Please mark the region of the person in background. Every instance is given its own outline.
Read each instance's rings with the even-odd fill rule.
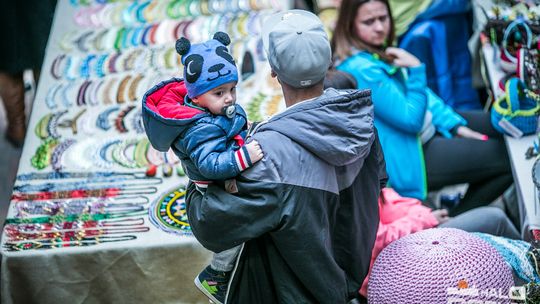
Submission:
[[[220,251],[244,243],[232,275],[225,303],[346,303],[359,297],[358,290],[367,274],[378,222],[377,198],[386,181],[382,151],[373,125],[372,106],[368,91],[343,92],[333,89],[323,90],[324,79],[331,62],[331,50],[329,41],[321,21],[312,13],[302,10],[289,10],[269,16],[262,30],[263,43],[272,70],[271,75],[279,80],[285,101],[286,109],[258,125],[248,137],[258,141],[265,156],[235,179],[235,193],[226,192],[220,183],[209,184],[203,199],[196,191],[187,192],[193,195],[186,209],[194,236],[209,250]]]
[[[503,194],[513,181],[508,157],[502,136],[492,127],[488,113],[473,111],[456,113],[427,87],[424,65],[414,56],[402,49],[392,47],[391,43],[394,39],[394,23],[387,0],[344,0],[341,5],[332,43],[337,69],[352,74],[356,80],[359,88],[371,88],[375,112],[375,124],[379,132],[389,175],[389,183],[400,195],[425,200],[428,190],[437,190],[448,185],[468,183],[469,187],[460,204],[449,212],[452,216],[476,207],[488,204]]]
[[[25,86],[23,80],[23,72],[28,69],[33,69],[36,84],[38,81],[39,73],[43,60],[56,5],[56,0],[22,1],[15,1],[1,0],[0,5],[0,34],[5,43],[0,49],[0,95],[7,115],[7,129],[4,137],[15,147],[23,146],[26,130],[26,123],[24,97],[25,93]]]

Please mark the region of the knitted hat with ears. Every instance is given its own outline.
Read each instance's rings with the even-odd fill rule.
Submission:
[[[226,83],[238,81],[238,72],[233,58],[226,47],[230,44],[230,38],[226,33],[220,32],[216,32],[211,40],[197,44],[191,44],[189,40],[183,37],[176,41],[176,50],[182,57],[182,62],[184,66],[184,76],[187,93],[190,98],[194,98],[210,90]]]

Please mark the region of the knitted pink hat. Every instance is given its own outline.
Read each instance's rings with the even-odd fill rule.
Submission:
[[[487,243],[479,238],[462,230],[447,228],[425,230],[402,238],[392,243],[381,252],[374,263],[368,286],[368,303],[383,303],[460,303],[472,300],[493,301],[497,303],[509,303],[508,298],[504,299],[500,295],[507,297],[513,282],[511,270],[497,251]]]

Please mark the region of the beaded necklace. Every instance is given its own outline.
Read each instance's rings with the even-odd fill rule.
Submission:
[[[148,210],[148,215],[151,223],[160,229],[168,233],[180,235],[191,235],[191,228],[188,222],[186,209],[185,198],[186,190],[182,187],[177,187],[165,192],[156,199],[151,205]]]
[[[110,213],[84,214],[72,214],[68,215],[60,214],[56,214],[51,216],[47,216],[24,218],[7,218],[5,222],[7,224],[32,224],[36,223],[38,224],[49,223],[53,224],[58,223],[68,222],[85,221],[97,221],[107,219],[113,219],[129,217],[133,217],[146,214],[148,212],[144,209],[143,211],[127,212]]]
[[[103,180],[107,178],[115,178],[123,180],[140,179],[147,179],[144,174],[144,172],[132,172],[128,173],[124,172],[49,172],[47,173],[31,173],[21,174],[17,175],[16,179],[21,181],[36,180],[45,180],[58,179],[62,180],[64,179],[83,178],[90,182],[99,181]]]
[[[29,240],[40,241],[60,238],[64,239],[73,237],[77,238],[108,235],[131,233],[136,233],[147,232],[151,228],[142,226],[144,227],[124,228],[101,228],[79,229],[69,229],[58,231],[38,231],[30,233],[25,232],[21,232],[15,229],[11,229],[7,227],[4,228],[5,233],[9,238],[9,242],[25,241]]]
[[[18,201],[13,204],[17,212],[17,217],[26,217],[32,215],[51,215],[62,214],[67,215],[87,213],[119,212],[136,211],[143,210],[147,200],[135,201],[137,200],[130,200],[130,202],[121,202],[125,200],[115,200],[108,198],[104,199],[94,198],[82,198],[80,199],[48,201]]]
[[[131,188],[127,189],[117,188],[84,189],[69,190],[45,192],[25,193],[13,194],[11,199],[15,201],[28,200],[42,200],[61,199],[76,198],[97,197],[101,198],[120,197],[132,195],[151,194],[157,192],[157,188],[153,187],[146,187],[144,188]]]
[[[3,246],[6,251],[22,251],[36,249],[47,249],[69,247],[79,247],[95,245],[102,243],[126,241],[138,239],[133,235],[123,235],[121,236],[103,236],[81,237],[73,237],[59,238],[48,240],[41,240],[39,241],[33,240],[18,242],[6,242]]]

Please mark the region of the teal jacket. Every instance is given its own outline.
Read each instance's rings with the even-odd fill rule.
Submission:
[[[358,84],[358,88],[371,88],[375,115],[375,124],[379,132],[380,139],[385,157],[390,186],[403,196],[414,197],[423,200],[427,195],[426,173],[422,145],[419,135],[424,124],[424,119],[427,109],[432,113],[432,122],[437,132],[446,137],[452,137],[451,130],[458,125],[466,125],[466,121],[448,106],[427,87],[425,68],[423,64],[417,67],[405,69],[392,66],[378,59],[368,52],[360,51],[340,63],[336,69],[353,74]]]

